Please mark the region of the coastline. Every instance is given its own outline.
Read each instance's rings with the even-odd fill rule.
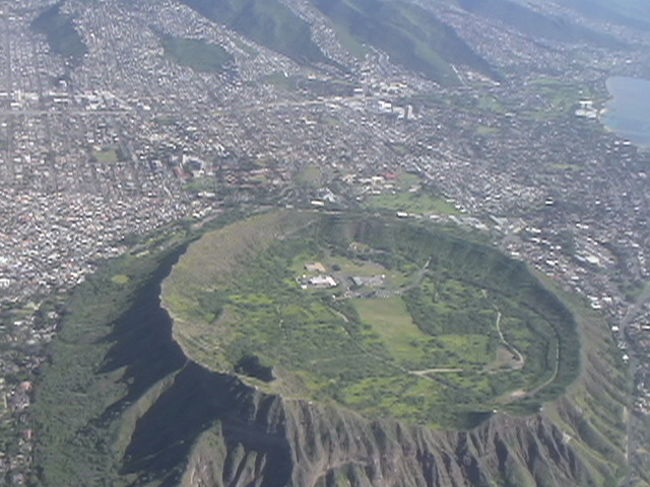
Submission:
[[[610,96],[598,113],[598,120],[607,132],[615,134],[620,138],[632,144],[640,150],[645,151],[650,150],[650,117],[644,120],[638,117],[646,117],[645,113],[650,113],[650,103],[647,111],[639,110],[639,101],[644,101],[645,97],[641,95],[644,89],[650,90],[650,80],[620,76],[612,76],[606,80],[605,85]],[[623,127],[634,125],[637,121],[643,127],[649,127],[638,130]]]

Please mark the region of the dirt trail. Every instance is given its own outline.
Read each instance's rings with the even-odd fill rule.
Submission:
[[[425,376],[431,373],[448,373],[461,372],[464,370],[460,368],[429,368],[431,369],[426,369],[413,371],[409,371],[410,374],[420,376]]]
[[[507,349],[511,351],[516,355],[518,364],[512,368],[523,368],[525,361],[523,354],[511,344],[506,340],[502,332],[500,325],[502,317],[502,313],[497,309],[496,328],[501,342]]]

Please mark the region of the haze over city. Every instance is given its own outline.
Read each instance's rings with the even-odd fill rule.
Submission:
[[[146,0],[28,0],[0,5],[0,486],[134,486],[435,486],[626,487],[650,485],[650,243],[648,175],[650,164],[650,7],[638,0]]]

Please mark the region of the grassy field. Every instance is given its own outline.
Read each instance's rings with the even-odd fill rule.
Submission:
[[[224,48],[219,45],[196,39],[165,37],[163,40],[163,47],[166,55],[175,62],[181,65],[186,66],[196,71],[205,72],[222,72],[233,62],[233,58]]]
[[[112,282],[119,285],[123,285],[127,284],[130,280],[131,279],[128,275],[124,274],[115,274],[111,279]]]
[[[293,91],[297,89],[296,83],[298,78],[294,76],[287,76],[282,72],[274,72],[262,78],[262,81],[266,83],[288,91]]]
[[[105,163],[113,163],[118,161],[118,152],[114,149],[102,149],[104,150],[94,151],[93,156],[97,161]]]
[[[326,261],[330,267],[336,266],[341,269],[341,271],[350,275],[370,276],[387,273],[396,278],[402,277],[397,275],[397,273],[391,272],[381,265],[367,260],[357,260],[338,255],[328,255]]]
[[[306,212],[279,212],[253,217],[208,234],[190,247],[164,285],[163,302],[175,319],[174,334],[191,357],[213,370],[235,372],[266,391],[296,397],[340,403],[374,417],[390,416],[433,426],[468,427],[476,413],[513,402],[512,390],[534,391],[539,401],[556,396],[576,371],[565,352],[564,342],[572,343],[573,323],[527,271],[492,249],[393,220],[317,216]],[[306,273],[304,265],[317,263],[338,280],[336,288],[301,288],[298,278]],[[503,338],[526,359],[518,368],[505,359],[495,319],[499,313]],[[251,356],[272,370],[274,381],[242,372],[242,366]],[[375,287],[349,287],[350,276],[379,276],[387,277]],[[547,387],[554,386],[549,394],[537,393]]]
[[[499,129],[493,127],[482,125],[481,125],[477,127],[476,132],[480,135],[493,135],[499,132]]]
[[[493,96],[487,95],[481,96],[478,100],[478,108],[482,110],[496,113],[500,114],[504,114],[508,111],[507,109],[500,100]]]
[[[361,323],[369,325],[383,342],[391,355],[400,363],[409,362],[415,357],[422,354],[427,345],[430,336],[422,332],[414,323],[400,296],[388,298],[362,299],[353,299],[352,303],[359,316]]]
[[[399,172],[397,180],[397,186],[401,191],[405,191],[413,187],[422,183],[422,179],[419,175],[407,172]]]
[[[367,199],[366,204],[367,208],[387,209],[395,211],[402,211],[411,213],[430,214],[459,214],[459,211],[451,204],[441,197],[435,197],[423,191],[415,192],[387,192],[377,195],[372,195]]]
[[[535,120],[549,120],[568,113],[577,105],[579,100],[586,99],[592,99],[595,95],[590,89],[558,79],[544,76],[535,79],[531,81],[535,91],[541,95],[544,101],[543,106],[536,110],[524,114],[525,117]]]

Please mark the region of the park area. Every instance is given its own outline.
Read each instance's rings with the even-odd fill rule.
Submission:
[[[243,381],[268,392],[286,397],[337,403],[372,418],[391,417],[436,427],[467,428],[495,409],[527,412],[538,409],[542,402],[558,396],[577,374],[577,337],[574,319],[559,299],[521,264],[508,258],[492,247],[448,234],[444,229],[364,214],[324,215],[312,212],[276,211],[243,220],[207,234],[189,247],[163,286],[163,303],[174,319],[174,335],[188,355],[212,370],[237,374]]]

